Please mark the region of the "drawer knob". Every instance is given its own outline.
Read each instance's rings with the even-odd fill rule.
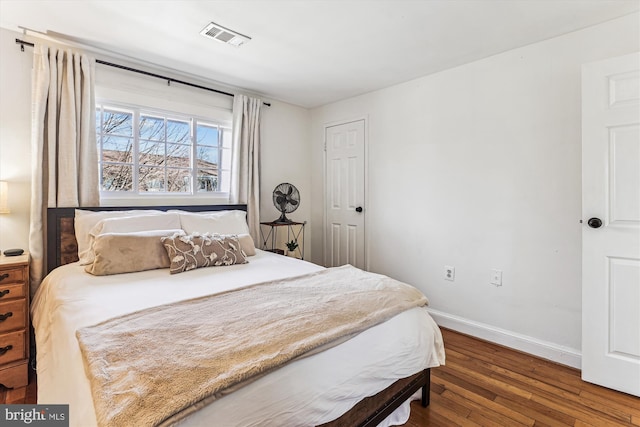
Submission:
[[[8,318],[13,316],[13,314],[12,312],[8,312],[4,314],[0,314],[0,322],[4,321]]]
[[[4,355],[7,351],[11,350],[13,347],[12,345],[8,345],[5,347],[0,348],[0,356]]]
[[[0,298],[1,298],[7,294],[10,293],[10,290],[6,289],[1,291],[0,292]]]
[[[8,278],[10,275],[7,273],[3,273],[5,274],[0,275],[0,281],[4,281],[3,280]]]

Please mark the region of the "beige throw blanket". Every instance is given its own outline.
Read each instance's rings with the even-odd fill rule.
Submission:
[[[205,400],[211,400],[234,385],[265,373],[319,347],[339,343],[340,338],[355,334],[384,321],[405,310],[428,304],[426,297],[415,288],[384,276],[365,272],[350,266],[328,269],[302,276],[264,283],[224,293],[147,309],[78,330],[77,334],[91,386],[98,425],[103,426],[155,426],[170,418],[174,421],[180,418],[179,413],[189,413],[189,408]]]

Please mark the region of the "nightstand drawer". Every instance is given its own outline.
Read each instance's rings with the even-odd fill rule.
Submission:
[[[25,331],[18,331],[11,333],[0,335],[0,364],[7,363],[25,358]]]
[[[13,284],[0,284],[0,303],[10,299],[16,298],[20,298],[25,296],[25,284],[21,283]]]
[[[26,319],[25,314],[26,301],[23,299],[12,300],[4,302],[0,302],[0,333],[18,329],[23,329],[26,327],[25,320]]]
[[[13,268],[5,268],[0,271],[0,286],[1,286],[13,283],[24,283],[26,279],[25,274],[25,269],[21,267],[15,267]]]
[[[0,384],[8,388],[22,387],[28,385],[29,339],[29,253],[12,257],[0,256]]]

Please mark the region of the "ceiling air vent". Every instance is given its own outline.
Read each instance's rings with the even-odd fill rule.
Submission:
[[[234,31],[228,29],[212,22],[206,26],[200,33],[202,35],[236,47],[238,47],[251,40],[251,38]]]

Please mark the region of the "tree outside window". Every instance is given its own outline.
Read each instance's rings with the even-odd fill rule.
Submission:
[[[102,192],[124,192],[138,194],[166,193],[185,194],[228,192],[230,183],[231,129],[211,121],[171,114],[160,114],[135,108],[120,108],[108,105],[99,105],[96,110],[97,141],[100,155],[100,180]]]

